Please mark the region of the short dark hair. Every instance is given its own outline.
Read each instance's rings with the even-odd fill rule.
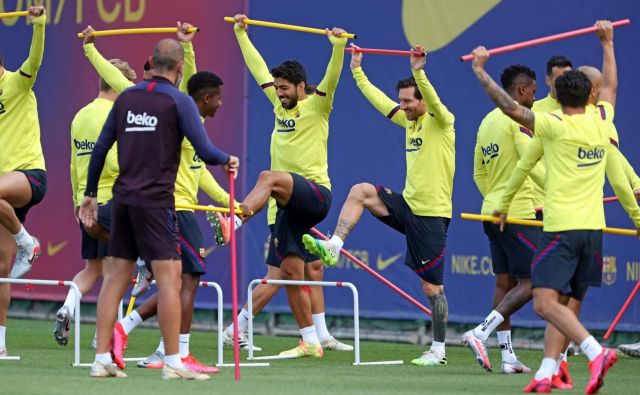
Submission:
[[[143,66],[143,70],[146,71],[152,70],[151,69],[151,65],[148,59],[144,64]]]
[[[412,87],[414,87],[414,97],[419,100],[422,100],[422,95],[417,86],[417,84],[414,77],[410,77],[402,80],[399,80],[396,85],[396,89],[399,93],[400,89],[402,89]]]
[[[546,66],[546,76],[551,76],[553,67],[565,68],[568,67],[574,68],[570,59],[562,55],[554,55],[547,61]]]
[[[526,65],[519,64],[515,64],[509,66],[503,70],[500,76],[500,80],[503,88],[507,91],[513,88],[516,83],[524,83],[528,85],[532,81],[536,81],[536,75],[534,71]]]
[[[562,106],[575,107],[583,107],[587,105],[592,88],[592,83],[586,74],[578,70],[572,70],[566,72],[555,80],[556,97]]]
[[[200,71],[193,75],[189,80],[187,84],[187,90],[189,95],[196,101],[200,99],[203,95],[207,93],[211,90],[219,87],[223,85],[222,79],[217,75],[211,72],[207,71]]]
[[[293,60],[287,60],[277,67],[271,69],[271,73],[274,78],[281,78],[286,80],[295,85],[297,85],[303,81],[306,85],[307,80],[307,76],[306,71],[304,67],[300,62]]]

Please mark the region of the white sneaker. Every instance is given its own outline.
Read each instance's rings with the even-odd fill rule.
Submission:
[[[492,371],[492,367],[489,360],[486,343],[487,342],[483,341],[476,337],[473,330],[469,330],[462,335],[463,344],[471,350],[475,357],[478,364],[485,369],[490,372]]]
[[[640,342],[632,344],[622,344],[618,347],[620,351],[629,356],[636,358],[640,358]]]
[[[327,350],[340,351],[353,351],[354,347],[350,345],[341,342],[336,339],[334,338],[336,337],[331,336],[331,337],[323,341],[321,341],[321,345],[323,349]]]
[[[165,364],[162,370],[162,378],[166,380],[180,379],[187,380],[195,380],[202,381],[209,380],[210,376],[206,374],[196,372],[184,366],[175,368]]]
[[[136,262],[137,269],[140,276],[137,277],[141,280],[136,282],[136,283],[132,291],[132,296],[137,297],[143,294],[148,291],[150,287],[153,280],[153,273],[148,269],[144,260],[139,258]]]
[[[1,348],[0,351],[0,358],[3,358],[8,356],[8,353],[6,348]]]
[[[40,243],[35,237],[31,237],[34,242],[33,246],[29,249],[19,246],[17,252],[13,267],[9,277],[15,279],[21,278],[27,274],[31,270],[33,263],[39,256],[41,252]]]
[[[97,339],[95,336],[92,340],[91,345],[91,347],[95,350],[97,350]]]
[[[430,366],[447,365],[447,359],[445,355],[441,357],[432,350],[428,350],[423,353],[420,357],[412,360],[411,363],[417,366]]]
[[[502,364],[501,369],[502,373],[508,374],[531,373],[531,369],[518,360],[512,363],[506,362],[503,361]]]
[[[137,366],[141,368],[154,369],[160,369],[164,367],[164,354],[157,350],[148,357],[142,361],[138,361]]]
[[[55,328],[53,333],[56,341],[60,346],[67,346],[70,333],[70,312],[68,306],[62,306],[57,312],[55,317],[56,319],[56,323]]]
[[[245,332],[239,332],[239,346],[241,350],[249,350],[248,334]],[[233,333],[229,333],[228,328],[223,331],[223,342],[225,345],[233,347],[234,343]],[[263,349],[254,344],[253,349],[254,352],[259,352]]]
[[[116,367],[113,363],[111,364],[105,365],[99,362],[95,361],[94,362],[91,367],[90,376],[96,378],[106,378],[110,377],[119,378],[125,378],[128,376]]]

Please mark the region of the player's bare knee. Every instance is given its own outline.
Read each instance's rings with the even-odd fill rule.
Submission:
[[[352,186],[349,193],[348,198],[349,199],[357,201],[363,204],[372,194],[372,190],[375,194],[375,188],[372,184],[366,183],[360,183]]]
[[[547,299],[545,298],[536,298],[534,299],[533,308],[534,312],[541,318],[546,320],[546,318],[551,307],[551,305]]]

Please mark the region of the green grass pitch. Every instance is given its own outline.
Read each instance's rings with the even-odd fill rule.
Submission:
[[[138,369],[132,361],[126,368],[128,379],[90,379],[87,368],[73,368],[73,341],[65,348],[58,346],[51,335],[54,322],[10,319],[7,324],[7,340],[10,353],[22,357],[22,361],[0,361],[0,394],[119,394],[221,394],[252,394],[256,395],[285,394],[509,394],[522,393],[522,388],[530,381],[530,375],[506,375],[498,373],[487,373],[476,364],[469,351],[461,347],[451,346],[447,348],[448,365],[435,367],[414,367],[409,362],[424,350],[424,346],[378,342],[362,342],[362,361],[389,360],[404,360],[406,364],[398,366],[352,366],[353,354],[344,352],[326,352],[324,359],[273,360],[270,367],[243,368],[241,383],[234,382],[233,368],[224,368],[208,382],[166,382],[161,379],[159,370]],[[605,394],[636,393],[639,383],[640,362],[620,354],[620,361],[610,372],[600,393]],[[155,350],[159,336],[159,330],[140,328],[131,335],[125,356],[143,357]],[[212,363],[215,358],[215,335],[207,332],[194,332],[191,337],[191,352],[203,362]],[[570,369],[576,385],[574,390],[561,392],[565,394],[582,394],[588,378],[587,363],[584,355],[570,358]],[[296,338],[258,336],[255,342],[265,350],[260,355],[272,355],[296,345]],[[82,325],[82,363],[93,360],[93,351],[90,346],[95,327],[88,325]],[[541,351],[516,350],[521,360],[534,370],[539,366]],[[489,354],[493,363],[499,368],[500,358],[499,350],[492,349]],[[225,362],[232,361],[232,350],[225,349]]]

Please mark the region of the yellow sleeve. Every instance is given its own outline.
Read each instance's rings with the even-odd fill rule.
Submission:
[[[407,123],[406,114],[400,110],[400,105],[392,100],[370,82],[369,81],[361,67],[357,67],[351,71],[358,87],[367,100],[381,113],[399,126],[405,127]]]
[[[434,116],[439,125],[444,127],[452,125],[454,122],[454,117],[453,115],[440,100],[434,88],[426,76],[425,72],[422,70],[412,70],[414,78],[421,94],[427,105],[427,111]]]
[[[229,195],[217,182],[213,176],[208,169],[204,168],[203,167],[199,181],[199,187],[210,197],[215,201],[221,205],[225,207],[229,207],[230,199]],[[236,201],[234,206],[239,207],[239,203]]]
[[[184,51],[184,61],[182,79],[179,86],[179,90],[184,93],[188,95],[188,82],[190,79],[197,71],[194,48],[191,42],[180,42],[181,45]]]
[[[19,78],[19,86],[26,90],[31,89],[35,83],[36,77],[43,60],[45,37],[46,14],[33,19],[33,34],[28,58],[25,61],[21,66],[18,73],[16,73]]]
[[[235,34],[248,69],[256,81],[261,87],[263,91],[274,107],[280,104],[277,96],[275,88],[273,85],[274,81],[267,65],[264,60],[249,39],[245,29],[234,28]]]
[[[476,184],[480,192],[484,197],[486,194],[488,179],[487,173],[483,161],[483,156],[481,150],[481,146],[477,140],[475,147],[474,160],[474,168],[473,177]]]
[[[523,157],[518,161],[517,165],[507,183],[507,185],[496,211],[503,213],[507,213],[510,205],[514,197],[535,165],[543,154],[543,145],[537,141],[541,137],[535,136],[529,145]]]
[[[529,145],[533,143],[532,134],[528,129],[513,122],[513,127],[517,129],[512,131],[514,138],[514,143],[519,156],[521,158],[523,157]],[[542,161],[538,161],[529,174],[529,177],[539,186],[544,189],[544,181],[546,172]],[[543,140],[537,139],[535,143],[541,145]]]
[[[624,155],[620,151],[620,163],[624,172],[626,178],[631,186],[633,190],[640,188],[640,177],[638,176],[633,168]]]
[[[78,180],[77,176],[76,163],[76,158],[77,158],[75,145],[73,142],[73,136],[72,138],[71,149],[70,172],[71,185],[73,198],[74,207],[79,207],[80,203],[77,199]],[[72,131],[73,129],[73,123],[72,125]]]
[[[344,48],[347,42],[346,38],[339,38],[331,36],[330,40],[333,45],[332,54],[325,73],[325,76],[317,87],[317,91],[315,96],[322,110],[327,113],[331,111],[335,93],[343,66],[344,56]]]
[[[606,171],[607,177],[619,201],[634,223],[636,228],[640,228],[640,209],[622,168],[621,161],[622,155],[616,147],[610,144],[607,154]]]
[[[97,49],[94,44],[85,44],[84,49],[85,55],[99,75],[102,78],[106,81],[108,85],[118,93],[120,93],[135,84],[131,81],[130,81],[122,74],[118,68],[111,64],[108,60],[103,57]]]

